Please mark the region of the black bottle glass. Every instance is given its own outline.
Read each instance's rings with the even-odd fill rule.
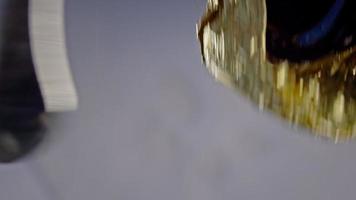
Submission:
[[[44,106],[39,87],[35,74],[30,45],[29,24],[29,0],[5,0],[0,2],[0,161],[5,162],[14,160],[24,155],[33,149],[41,139],[43,133],[42,129],[41,116],[44,111]]]

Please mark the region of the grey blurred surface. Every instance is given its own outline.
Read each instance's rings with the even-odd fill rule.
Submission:
[[[195,35],[195,24],[202,13],[205,5],[205,0],[157,0],[153,1],[135,0],[128,1],[114,0],[68,0],[66,5],[67,35],[70,60],[80,99],[80,109],[75,112],[49,116],[49,137],[35,154],[19,163],[0,166],[0,200],[86,200],[90,199],[117,200],[183,200],[205,200],[228,199],[254,200],[258,199],[283,200],[311,199],[315,200],[356,199],[356,168],[356,141],[336,145],[331,142],[314,138],[301,130],[295,130],[269,114],[262,114],[244,98],[215,82],[201,65],[199,48]]]

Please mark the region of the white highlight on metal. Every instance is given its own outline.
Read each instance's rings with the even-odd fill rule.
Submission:
[[[78,102],[77,96],[73,81],[67,56],[64,23],[64,0],[30,0],[29,16],[31,47],[32,55],[36,73],[44,101],[46,111],[48,112],[67,111],[76,109]]]
[[[255,55],[256,51],[256,41],[254,40],[256,40],[255,36],[253,36],[251,37],[250,46],[250,56],[251,58]]]

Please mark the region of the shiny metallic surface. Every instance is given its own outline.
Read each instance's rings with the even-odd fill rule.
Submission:
[[[316,60],[299,63],[291,63],[286,60],[272,63],[268,59],[266,48],[266,33],[267,15],[266,2],[262,0],[209,0],[206,13],[199,24],[198,31],[204,61],[208,69],[215,79],[243,93],[263,109],[271,110],[294,124],[310,128],[315,135],[328,137],[337,141],[346,140],[354,137],[356,133],[356,102],[355,83],[356,79],[355,72],[356,56],[355,49],[351,48],[335,54],[329,54]]]

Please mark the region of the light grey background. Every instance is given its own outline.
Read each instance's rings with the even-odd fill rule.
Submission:
[[[49,137],[35,154],[19,163],[0,166],[0,200],[7,200],[164,200],[207,200],[228,199],[255,200],[259,199],[278,200],[295,200],[308,199],[319,200],[356,199],[356,142],[336,145],[329,141],[316,139],[300,130],[294,130],[269,114],[262,114],[244,98],[215,82],[201,65],[199,48],[195,35],[195,24],[202,13],[205,5],[205,0],[68,0],[66,5],[67,35],[70,60],[80,99],[80,109],[75,112],[49,116]]]

